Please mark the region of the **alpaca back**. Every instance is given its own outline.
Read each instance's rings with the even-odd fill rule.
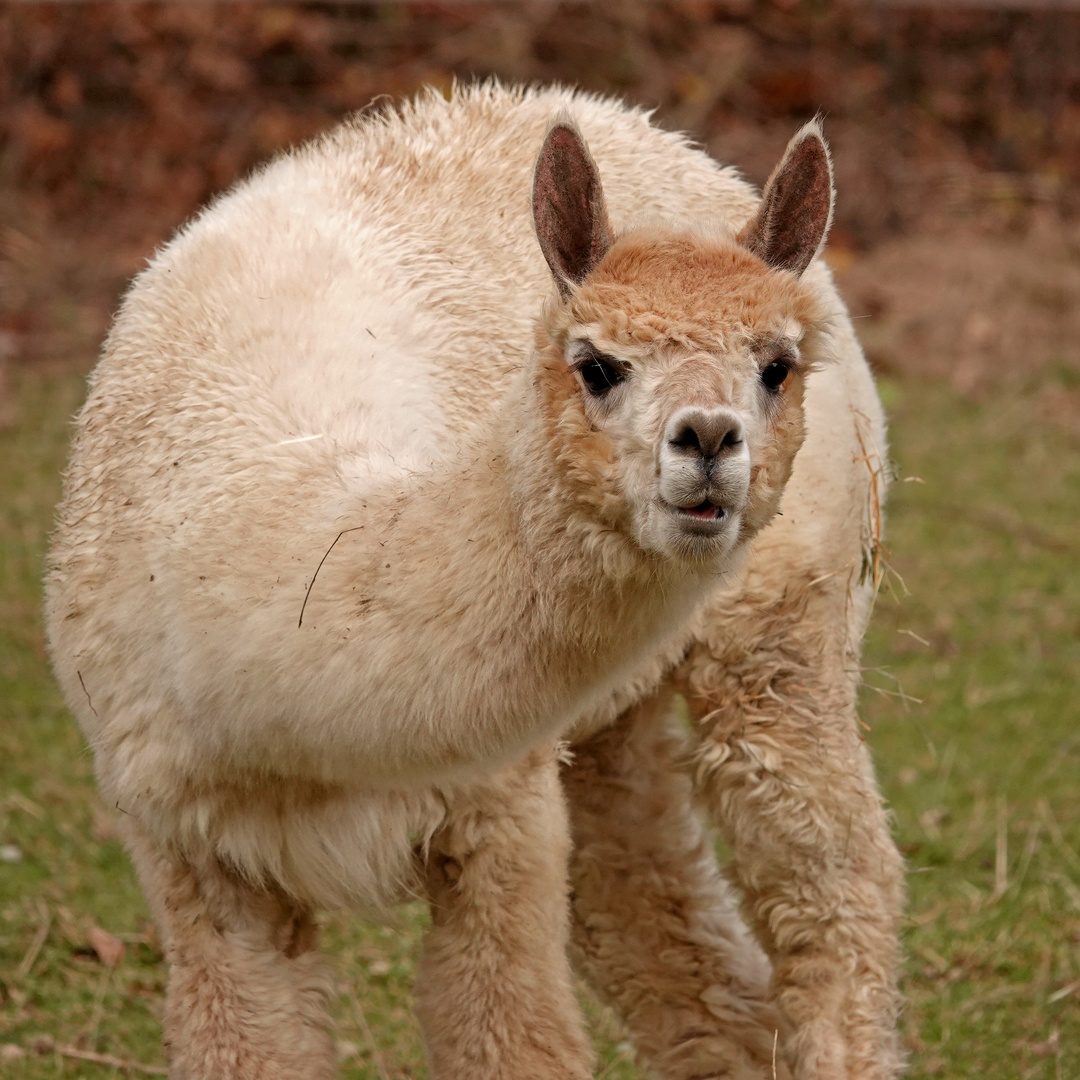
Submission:
[[[613,101],[559,90],[517,91],[483,85],[446,100],[433,93],[385,114],[359,118],[267,168],[213,205],[158,257],[128,298],[128,324],[146,324],[145,307],[190,337],[193,322],[206,326],[200,363],[228,383],[250,380],[262,420],[286,438],[299,426],[327,432],[352,449],[389,440],[396,454],[408,446],[422,453],[452,449],[455,435],[498,404],[507,381],[531,347],[533,322],[552,287],[530,221],[529,194],[535,154],[553,114],[567,107],[579,122],[600,169],[614,226],[649,217],[742,224],[757,204],[751,187],[673,134],[651,127],[646,115]],[[155,322],[155,352],[167,339]]]

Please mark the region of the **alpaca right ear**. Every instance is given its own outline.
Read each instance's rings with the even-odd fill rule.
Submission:
[[[766,183],[759,212],[740,232],[738,240],[771,267],[801,275],[823,244],[832,219],[834,196],[831,160],[819,120],[815,119],[803,127],[790,141],[783,157]]]
[[[541,249],[563,298],[570,296],[573,285],[579,284],[600,261],[611,245],[611,236],[599,174],[582,136],[571,120],[560,118],[550,127],[536,162],[532,192],[533,222]]]

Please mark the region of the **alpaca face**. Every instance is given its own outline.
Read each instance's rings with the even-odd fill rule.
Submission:
[[[746,378],[728,379],[729,387],[709,386],[717,363],[706,353],[651,356],[613,344],[611,353],[599,353],[597,344],[586,337],[573,343],[570,362],[582,384],[582,409],[592,426],[608,435],[636,541],[645,549],[665,554],[701,558],[729,553],[738,539],[749,494],[751,473],[751,417],[734,403],[749,396],[735,386]],[[699,392],[685,396],[670,392],[674,381],[692,383]],[[618,372],[613,386],[608,386],[608,371]]]
[[[555,457],[567,465],[566,482],[595,507],[604,525],[627,529],[643,550],[691,560],[721,559],[763,526],[775,511],[803,436],[801,343],[811,342],[822,318],[800,277],[822,245],[832,216],[832,164],[816,121],[798,131],[766,186],[758,212],[737,236],[703,229],[639,228],[615,240],[607,216],[600,175],[580,133],[569,119],[557,119],[549,131],[537,160],[533,186],[533,218],[539,244],[560,295],[541,323],[540,351],[548,350],[546,401],[549,435],[559,444]]]
[[[562,341],[562,358],[572,376],[582,427],[605,443],[602,454],[624,510],[623,519],[638,544],[647,551],[692,560],[723,559],[750,532],[758,530],[772,514],[802,437],[802,383],[807,365],[799,348],[816,317],[809,296],[792,274],[773,270],[731,239],[644,231],[619,239],[567,303],[567,320],[552,332]]]

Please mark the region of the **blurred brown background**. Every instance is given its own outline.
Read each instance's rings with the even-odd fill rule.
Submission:
[[[944,377],[970,395],[1001,379],[1030,379],[1048,364],[1077,370],[1078,378],[1057,381],[1045,407],[1069,427],[1080,423],[1073,382],[1080,377],[1080,10],[850,5],[823,0],[625,0],[619,3],[324,3],[290,6],[242,3],[16,4],[0,14],[0,367],[29,363],[90,364],[124,283],[171,231],[207,199],[261,161],[382,95],[405,96],[427,82],[446,89],[454,79],[561,80],[656,107],[661,123],[690,131],[719,159],[734,163],[759,184],[800,121],[823,109],[838,169],[839,206],[830,255],[876,367]]]

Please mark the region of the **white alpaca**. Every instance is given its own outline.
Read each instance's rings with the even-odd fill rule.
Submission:
[[[198,217],[138,277],[114,324],[81,414],[48,570],[48,626],[57,674],[94,749],[101,788],[123,811],[129,846],[167,945],[171,978],[165,1028],[175,1077],[323,1078],[333,1070],[311,911],[331,904],[376,908],[425,887],[434,907],[418,1000],[435,1075],[456,1080],[587,1076],[589,1058],[567,968],[566,858],[574,828],[575,952],[592,983],[619,1008],[664,1076],[764,1076],[774,1028],[797,1076],[892,1076],[897,863],[852,715],[854,658],[870,602],[857,580],[881,413],[842,308],[815,256],[831,218],[831,169],[816,126],[796,135],[761,202],[733,174],[617,103],[555,91],[519,93],[489,86],[354,123],[266,169]],[[677,739],[664,727],[671,688],[685,692],[704,735],[698,750],[704,793],[732,842],[752,924],[774,965],[773,979],[716,878],[673,761]],[[745,685],[763,667],[729,651],[731,630],[769,661],[787,657],[765,682],[801,719],[793,742]],[[660,818],[629,830],[594,795],[609,786],[652,794]],[[639,954],[643,930],[691,949],[692,974],[669,973]],[[612,863],[666,866],[669,885],[620,898]],[[746,552],[773,516],[804,435],[804,386],[810,434],[780,526],[769,526],[745,571]],[[557,740],[574,731],[582,746],[566,777],[572,823],[559,792]],[[691,935],[661,925],[665,897],[681,889]],[[636,983],[698,1004],[641,1008]],[[813,780],[809,792],[764,791],[795,766]],[[736,697],[757,727],[733,736],[724,709]],[[835,857],[840,820],[849,830],[843,858]],[[621,904],[635,909],[628,923],[606,917]],[[833,755],[822,771],[813,746],[829,744]]]

